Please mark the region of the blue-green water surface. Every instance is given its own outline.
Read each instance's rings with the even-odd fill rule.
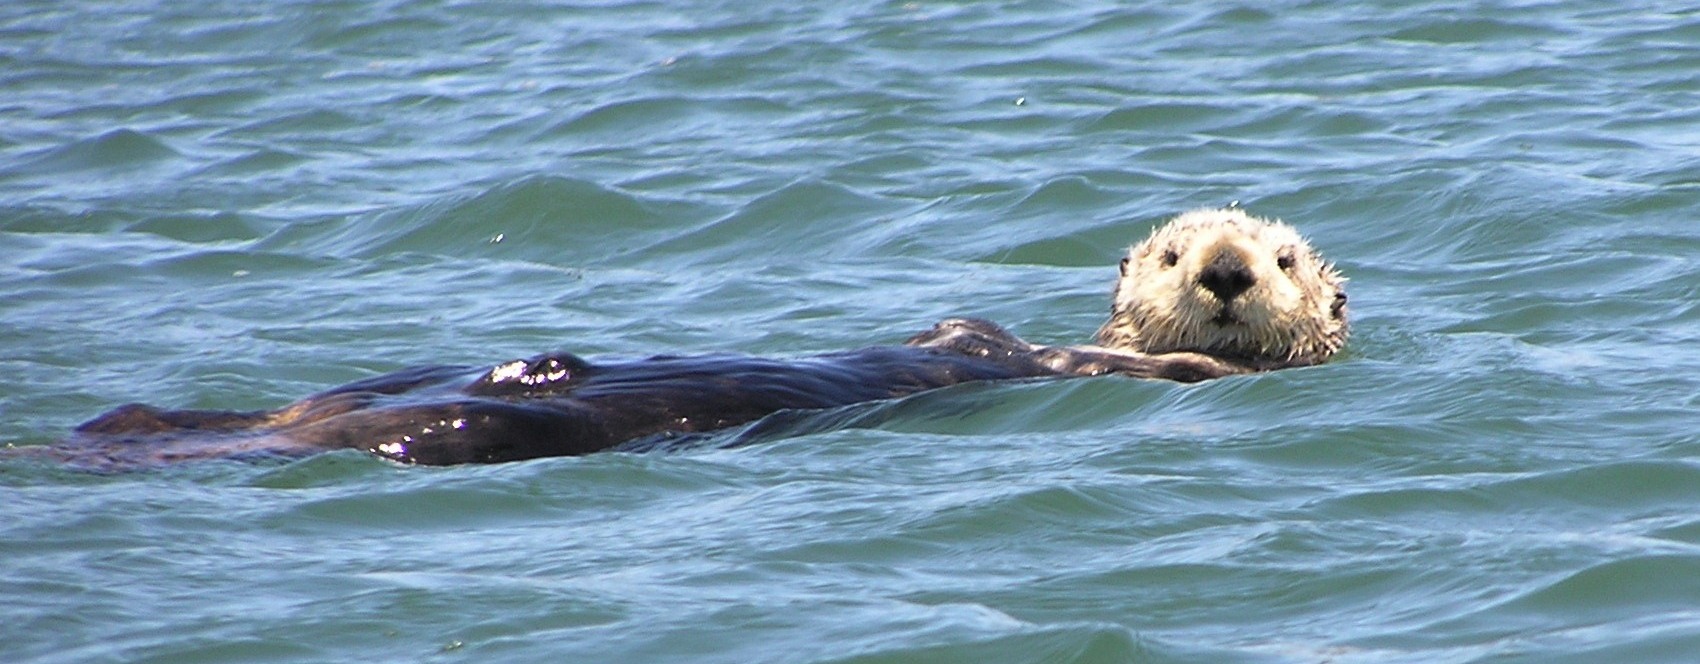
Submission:
[[[265,409],[330,386],[419,363],[491,363],[557,349],[604,357],[707,352],[801,355],[892,342],[952,314],[988,317],[1039,343],[1081,343],[1103,318],[1119,252],[1175,212],[1231,202],[1296,225],[1349,276],[1356,332],[1348,352],[1329,365],[1189,386],[1116,377],[953,389],[881,405],[755,445],[446,468],[399,468],[350,451],[291,462],[213,462],[106,475],[16,459],[0,461],[0,654],[4,662],[1691,662],[1700,654],[1700,12],[1654,1],[1260,3],[641,1],[529,4],[485,1],[100,2],[12,0],[0,15],[0,445],[45,445],[100,411],[134,400],[181,408]]]

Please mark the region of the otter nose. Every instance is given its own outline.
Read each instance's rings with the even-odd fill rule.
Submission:
[[[1217,255],[1200,273],[1198,282],[1202,287],[1216,295],[1222,303],[1228,302],[1247,290],[1256,283],[1256,278],[1249,268],[1231,252],[1224,252]]]

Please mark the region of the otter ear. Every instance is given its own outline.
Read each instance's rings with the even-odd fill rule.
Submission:
[[[1127,276],[1130,263],[1130,257],[1125,256],[1120,260],[1119,267],[1119,274],[1124,277]]]

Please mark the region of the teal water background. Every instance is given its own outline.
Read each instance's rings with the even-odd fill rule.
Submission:
[[[0,3],[0,445],[40,445],[121,402],[222,409],[270,408],[319,389],[418,363],[490,363],[559,348],[596,357],[728,351],[787,356],[895,342],[947,315],[986,316],[1039,343],[1083,342],[1104,316],[1117,254],[1168,215],[1230,201],[1295,224],[1349,276],[1356,336],[1332,365],[1188,386],[1114,378],[953,389],[875,407],[849,425],[743,447],[434,469],[397,467],[348,452],[283,464],[220,462],[102,475],[12,459],[0,465],[0,660],[15,662],[437,661],[456,662],[1693,662],[1700,654],[1700,12],[1658,2],[802,2],[42,2]]]

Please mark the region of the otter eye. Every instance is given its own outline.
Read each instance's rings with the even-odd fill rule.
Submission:
[[[1343,292],[1337,292],[1331,307],[1331,313],[1334,318],[1340,318],[1348,300],[1347,294]]]
[[[1277,257],[1277,266],[1283,270],[1290,270],[1296,265],[1296,260],[1293,254],[1289,253],[1283,253]]]
[[[1178,263],[1179,257],[1178,253],[1172,249],[1164,251],[1160,258],[1162,265],[1166,267],[1173,267]]]
[[[1128,269],[1130,262],[1130,257],[1123,257],[1120,261],[1119,271],[1122,276],[1126,276],[1128,273]]]

